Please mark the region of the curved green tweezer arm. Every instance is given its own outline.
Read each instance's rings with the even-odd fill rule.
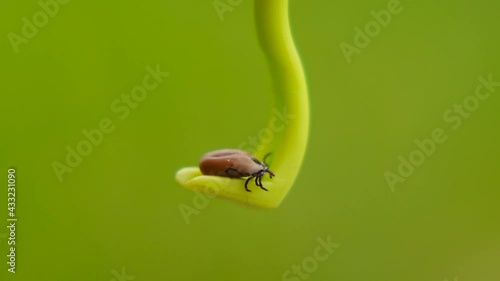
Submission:
[[[255,156],[259,159],[267,152],[272,152],[270,168],[277,175],[271,180],[267,174],[263,179],[263,184],[269,191],[267,192],[254,185],[253,180],[249,184],[250,192],[245,191],[243,179],[233,179],[222,177],[202,175],[198,167],[190,167],[179,170],[176,175],[176,179],[179,183],[187,188],[203,192],[210,195],[229,199],[252,206],[271,208],[278,207],[292,186],[298,174],[306,150],[309,122],[309,105],[306,82],[300,59],[295,48],[289,27],[288,10],[288,0],[255,0],[255,15],[257,31],[261,46],[268,60],[273,78],[275,97],[273,108],[281,112],[285,111],[290,117],[290,121],[285,124],[284,130],[275,133],[272,142],[266,145],[262,144]]]

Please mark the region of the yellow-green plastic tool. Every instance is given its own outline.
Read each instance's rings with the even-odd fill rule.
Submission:
[[[269,189],[269,193],[260,189],[254,189],[252,193],[245,191],[243,180],[214,176],[203,175],[197,167],[188,167],[180,169],[176,175],[176,180],[184,187],[222,198],[229,199],[252,206],[267,208],[273,208],[278,207],[291,188],[297,176],[303,160],[306,149],[309,129],[309,104],[306,81],[302,65],[291,35],[288,12],[288,0],[255,0],[255,18],[257,31],[261,47],[267,58],[273,79],[274,93],[274,101],[272,106],[275,110],[284,111],[292,117],[282,130],[275,132],[272,141],[267,144],[261,144],[255,155],[259,160],[268,152],[273,152],[270,168],[276,175],[273,179],[263,178],[263,184]]]

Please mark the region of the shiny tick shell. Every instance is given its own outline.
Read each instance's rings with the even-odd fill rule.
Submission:
[[[256,185],[267,191],[268,190],[262,186],[262,178],[266,172],[269,174],[271,179],[274,175],[274,174],[265,163],[260,161],[246,151],[235,149],[221,149],[223,150],[218,150],[207,153],[201,158],[199,165],[201,172],[205,175],[210,175],[233,178],[249,177],[248,178],[245,183],[245,190],[250,191],[247,186],[249,181],[254,178]]]

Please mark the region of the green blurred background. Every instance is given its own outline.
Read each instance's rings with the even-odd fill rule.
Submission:
[[[385,9],[390,1],[291,1],[290,10],[293,33],[306,70],[311,98],[311,131],[307,154],[297,181],[282,205],[275,210],[260,210],[213,198],[186,221],[178,206],[193,206],[194,193],[177,185],[173,177],[180,167],[196,165],[201,154],[218,148],[235,147],[264,128],[271,106],[271,79],[255,33],[252,1],[230,2],[236,5],[219,17],[211,1],[146,1],[73,1],[59,5],[59,11],[15,52],[9,38],[10,31],[22,36],[23,16],[32,22],[34,14],[42,10],[37,1],[2,2],[0,13],[0,63],[1,165],[5,184],[0,193],[0,218],[1,280],[304,280],[299,275],[282,276],[314,255],[317,239],[329,237],[341,246],[307,276],[308,280],[465,281],[500,280],[499,168],[500,164],[500,86],[454,131],[441,115],[474,93],[481,75],[500,82],[500,5],[491,1],[401,1],[402,10],[348,63],[339,46],[343,42],[354,45],[355,27],[364,28],[373,18],[369,11]],[[392,192],[383,176],[386,171],[397,172],[399,154],[406,158],[416,147],[413,141],[430,137],[433,128],[443,128],[449,138]],[[52,167],[54,160],[64,164],[68,145],[73,148],[85,138],[81,131],[96,129],[103,118],[110,118],[116,128],[60,182]],[[6,271],[7,168],[17,168],[18,192],[17,262],[16,275]],[[122,120],[110,105],[143,81],[149,65],[171,74]],[[124,271],[128,277],[116,277]]]

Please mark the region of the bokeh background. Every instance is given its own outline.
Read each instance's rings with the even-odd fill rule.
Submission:
[[[3,1],[0,11],[0,64],[1,166],[5,183],[0,194],[1,225],[7,224],[7,168],[16,167],[18,180],[17,274],[7,273],[6,226],[0,226],[1,280],[305,280],[303,276],[283,274],[313,257],[320,237],[342,245],[307,275],[308,280],[368,280],[485,281],[500,280],[499,168],[500,162],[500,86],[454,131],[442,114],[474,93],[481,75],[500,82],[500,28],[499,5],[490,1],[401,0],[402,10],[347,62],[339,44],[343,42],[354,45],[355,27],[364,28],[373,18],[369,11],[387,9],[388,0],[332,1],[290,1],[291,27],[307,73],[311,104],[311,131],[307,154],[296,183],[279,209],[261,210],[214,198],[196,209],[194,193],[177,185],[173,177],[180,167],[196,165],[201,154],[214,149],[237,146],[266,126],[271,104],[271,79],[255,33],[252,0],[231,1],[234,5],[220,17],[211,1],[70,1],[65,4],[15,52],[9,38],[11,32],[22,35],[23,16],[33,23],[33,15],[43,10],[37,1]],[[397,173],[400,155],[406,158],[417,148],[414,141],[429,138],[434,128],[442,128],[449,137],[402,183],[397,183],[392,191],[383,175],[387,171]],[[103,118],[111,119],[115,128],[60,182],[52,166],[54,161],[65,163],[66,146],[74,147],[85,138],[81,131],[96,129]],[[171,74],[122,120],[111,108],[112,103],[141,83],[151,65]],[[186,220],[179,208],[184,204],[198,210]]]

